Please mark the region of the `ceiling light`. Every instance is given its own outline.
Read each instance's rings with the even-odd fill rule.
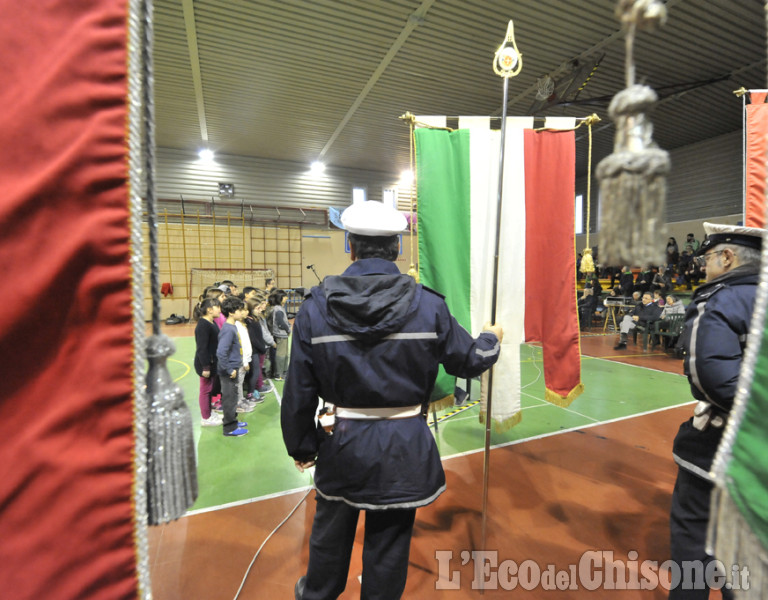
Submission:
[[[409,185],[412,183],[413,179],[413,172],[409,169],[402,172],[400,178],[400,183],[403,185]]]
[[[315,176],[321,175],[325,170],[325,166],[321,161],[316,161],[311,164],[310,173]]]
[[[199,151],[199,157],[201,161],[208,162],[214,162],[214,152],[211,150],[206,148]]]

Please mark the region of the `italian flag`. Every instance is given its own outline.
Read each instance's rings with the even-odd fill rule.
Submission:
[[[492,416],[498,430],[520,422],[520,343],[542,342],[546,400],[565,407],[581,393],[579,336],[576,297],[574,226],[575,135],[573,131],[533,131],[531,118],[508,118],[505,141],[496,320],[504,329],[502,352],[494,371]],[[459,120],[459,129],[421,128],[415,130],[418,218],[419,275],[421,283],[443,294],[453,315],[472,335],[478,335],[484,323],[491,320],[498,195],[500,131],[491,130],[489,118],[467,117]],[[455,379],[441,371],[433,397],[437,398],[453,394]]]

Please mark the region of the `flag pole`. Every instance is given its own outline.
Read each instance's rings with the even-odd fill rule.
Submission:
[[[509,20],[505,40],[496,52],[493,61],[493,66],[495,73],[503,78],[503,100],[501,124],[498,187],[493,277],[491,313],[491,320],[494,325],[496,320],[499,254],[500,245],[503,184],[505,140],[508,96],[508,84],[509,78],[518,75],[522,67],[522,56],[518,50],[514,38],[513,20]],[[484,552],[486,548],[487,512],[490,458],[491,418],[492,411],[493,369],[489,370],[486,406],[482,509],[481,544],[480,549]]]

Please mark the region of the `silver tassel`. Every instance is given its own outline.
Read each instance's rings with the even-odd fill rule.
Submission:
[[[716,487],[713,493],[709,532],[709,545],[714,546],[716,558],[722,562],[725,568],[726,581],[733,586],[737,598],[741,600],[768,600],[768,553],[754,533],[729,494],[728,488]],[[712,552],[711,546],[707,551]]]
[[[601,161],[596,170],[601,190],[601,224],[600,255],[607,264],[645,266],[661,264],[664,259],[666,187],[666,177],[670,169],[669,154],[656,146],[652,138],[653,126],[647,114],[657,101],[657,94],[649,87],[635,84],[635,67],[633,61],[634,40],[637,29],[652,30],[666,21],[666,8],[659,0],[619,0],[615,14],[622,22],[626,35],[626,88],[614,96],[609,108],[609,114],[616,124],[616,134],[613,153]]]
[[[601,190],[601,221],[603,225],[600,243],[600,253],[607,264],[648,266],[662,264],[664,242],[666,235],[665,211],[666,199],[666,177],[670,170],[669,153],[656,147],[652,139],[652,123],[645,113],[658,100],[655,92],[647,86],[635,85],[618,93],[610,104],[609,113],[617,128],[613,153],[602,160],[596,170]]]
[[[167,367],[167,360],[175,351],[175,346],[170,338],[161,333],[147,338],[147,355],[149,366],[146,380],[149,414],[147,438],[148,458],[148,483],[147,488],[148,522],[151,526],[177,519],[197,500],[198,488],[192,419],[181,389],[173,380]]]

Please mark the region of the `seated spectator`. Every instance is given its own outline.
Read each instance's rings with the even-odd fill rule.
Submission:
[[[696,252],[700,247],[700,243],[695,237],[693,233],[688,233],[686,240],[686,246],[690,246],[692,254]]]
[[[676,241],[674,237],[670,237],[667,244],[666,249],[666,262],[667,266],[674,265],[678,264],[679,258],[679,249]]]
[[[651,292],[659,290],[662,298],[663,299],[665,295],[671,291],[672,287],[671,281],[666,272],[666,268],[662,266],[654,275],[651,285]]]
[[[685,308],[682,302],[678,300],[675,296],[670,294],[666,297],[666,302],[660,316],[657,326],[658,331],[668,331],[670,323],[668,317],[675,314],[685,314]],[[670,345],[674,345],[675,340],[670,340],[670,344],[667,343],[666,337],[664,344],[665,350]]]
[[[698,286],[700,279],[706,275],[702,272],[702,268],[693,260],[687,265],[684,275],[686,283],[687,289],[690,290],[695,286]]]
[[[587,279],[586,287],[591,287],[597,299],[601,296],[602,292],[602,287],[598,277],[594,272],[593,274],[589,275]]]
[[[583,295],[578,301],[578,310],[580,327],[582,330],[591,326],[592,317],[597,307],[599,298],[591,287],[586,287],[583,291]]]
[[[650,269],[646,267],[638,273],[637,277],[634,284],[634,291],[638,291],[644,293],[650,290],[653,277]]]
[[[665,305],[665,301],[661,290],[657,289],[652,292],[653,294],[653,302],[662,307]]]
[[[619,284],[621,291],[620,295],[629,297],[632,294],[634,285],[634,277],[629,266],[624,266],[619,279]]]
[[[620,324],[620,340],[614,348],[614,350],[626,349],[627,344],[627,339],[628,333],[639,325],[648,328],[652,323],[660,318],[662,308],[653,302],[651,292],[644,292],[641,301],[630,314],[624,316]]]
[[[665,304],[660,318],[664,319],[673,314],[685,314],[685,307],[682,302],[677,299],[674,295],[671,294],[667,296]]]

